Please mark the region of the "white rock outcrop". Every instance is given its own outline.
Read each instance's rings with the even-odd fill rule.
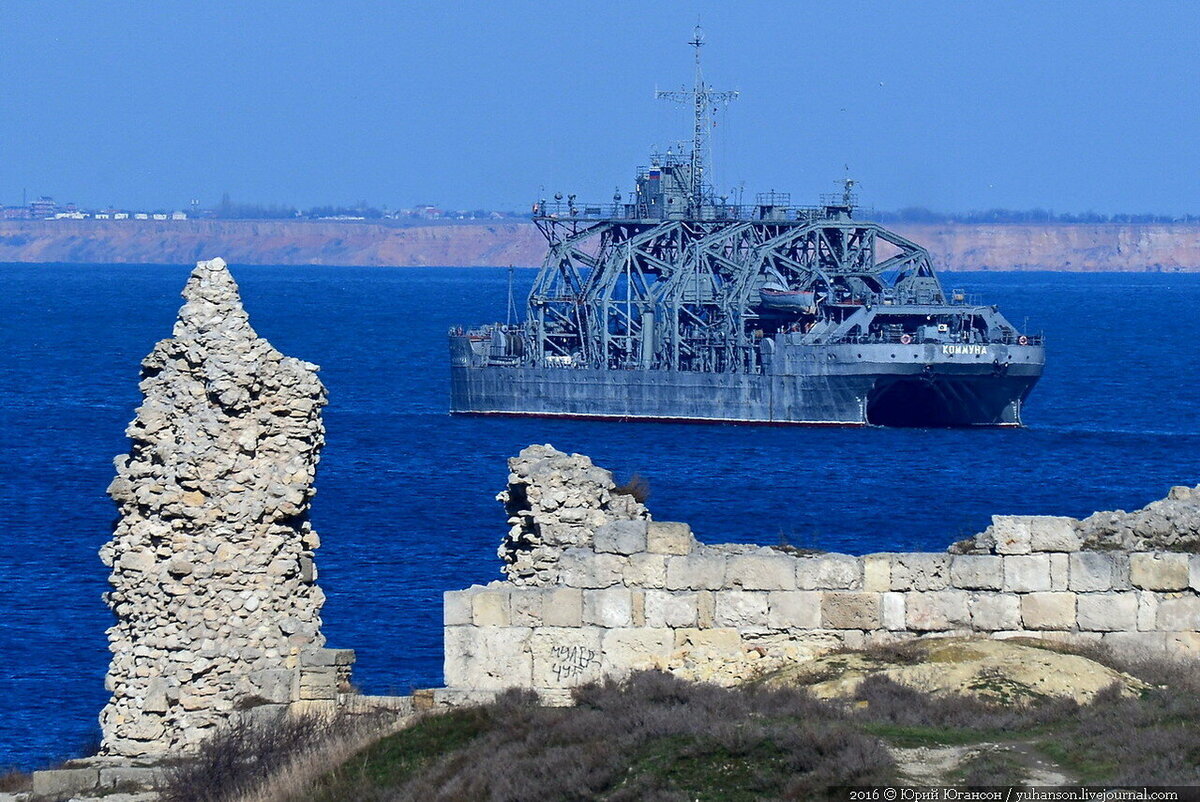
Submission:
[[[565,548],[592,548],[594,532],[603,525],[620,521],[646,520],[650,517],[646,508],[631,495],[620,491],[610,471],[595,466],[587,455],[561,453],[549,445],[530,445],[509,461],[508,487],[496,497],[505,505],[510,528],[497,553],[505,563],[503,570],[511,582],[520,585],[550,584],[560,580],[560,557]]]
[[[133,448],[115,460],[117,474],[108,491],[121,510],[112,539],[100,551],[113,589],[106,597],[118,620],[108,632],[112,659],[105,684],[113,696],[101,713],[103,754],[142,757],[191,748],[242,706],[293,701],[302,692],[299,668],[322,644],[320,611],[325,597],[317,585],[313,554],[320,540],[307,519],[315,471],[325,434],[320,414],[327,398],[315,365],[283,355],[252,330],[234,281],[221,259],[198,263],[183,292],[185,300],[171,338],[160,341],[143,362],[140,386],[144,399],[127,431]]]

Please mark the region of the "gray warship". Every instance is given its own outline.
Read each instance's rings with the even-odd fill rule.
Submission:
[[[960,290],[945,290],[927,250],[879,224],[856,218],[855,181],[844,179],[841,193],[822,197],[819,206],[794,206],[786,193],[761,193],[751,205],[716,194],[706,177],[712,108],[737,98],[737,92],[716,92],[703,81],[700,57],[702,35],[696,30],[694,88],[657,94],[694,107],[692,140],[636,169],[634,192],[624,199],[618,189],[610,203],[595,204],[557,195],[533,205],[532,219],[548,242],[548,252],[528,297],[525,320],[450,330],[452,414],[771,424],[959,427],[1021,425],[1023,404],[1044,370],[1044,338],[1018,330],[995,308]]]

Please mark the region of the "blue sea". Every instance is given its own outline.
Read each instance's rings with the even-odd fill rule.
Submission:
[[[507,523],[494,497],[507,481],[505,459],[532,442],[585,453],[623,479],[636,471],[650,480],[650,507],[658,519],[688,521],[706,542],[780,543],[859,553],[883,550],[938,549],[985,527],[992,513],[1085,515],[1096,509],[1135,508],[1163,495],[1170,485],[1200,483],[1200,275],[1001,273],[948,275],[947,284],[983,294],[1015,322],[1048,337],[1048,369],[1026,406],[1022,430],[885,430],[455,418],[448,416],[447,328],[504,316],[507,279],[504,269],[277,267],[232,267],[253,325],[281,351],[319,364],[331,396],[312,519],[324,542],[317,554],[329,645],[357,649],[356,682],[368,693],[400,693],[441,683],[441,592],[500,578],[496,549]],[[107,573],[95,554],[110,533],[116,507],[105,497],[113,456],[128,449],[123,430],[138,405],[138,363],[158,339],[169,337],[188,267],[0,265],[0,700],[0,766],[34,767],[84,750],[97,739],[111,616],[101,600]],[[533,270],[515,276],[519,293],[532,282]]]

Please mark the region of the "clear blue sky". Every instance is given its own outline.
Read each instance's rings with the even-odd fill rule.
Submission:
[[[687,135],[685,113],[653,99],[653,90],[690,82],[690,33],[699,13],[706,32],[706,74],[712,84],[744,93],[721,118],[714,147],[719,187],[790,191],[798,203],[832,190],[848,164],[868,205],[887,210],[916,204],[950,212],[999,207],[1109,212],[1200,213],[1200,4],[1179,2],[546,2],[365,2],[41,3],[0,1],[0,203],[18,203],[22,189],[84,204],[182,208],[193,196],[211,205],[227,190],[235,200],[303,205],[365,201],[394,208],[427,202],[451,208],[527,208],[541,187],[607,200],[618,183],[627,192],[633,166],[645,162],[649,148]]]

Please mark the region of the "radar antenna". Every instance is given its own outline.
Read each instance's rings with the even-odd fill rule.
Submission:
[[[739,91],[715,91],[704,83],[701,64],[701,48],[704,44],[702,28],[698,25],[694,28],[694,38],[687,43],[695,49],[695,67],[694,86],[692,90],[656,91],[656,98],[692,104],[694,109],[693,134],[691,157],[690,195],[694,214],[698,214],[703,201],[704,189],[704,175],[707,169],[707,151],[711,125],[709,111],[717,103],[728,103],[738,98]]]

